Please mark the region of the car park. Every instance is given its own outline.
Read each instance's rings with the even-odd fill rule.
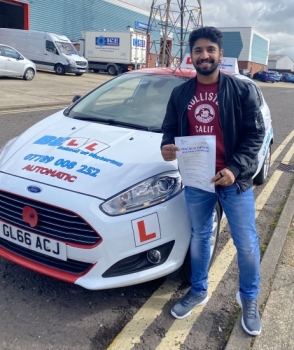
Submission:
[[[251,72],[247,69],[239,69],[239,72],[240,74],[248,77],[251,78]]]
[[[275,78],[274,74],[269,71],[262,71],[254,73],[253,78],[253,79],[258,80],[265,82],[270,82],[274,83],[275,82]]]
[[[187,279],[186,271],[189,266],[189,258],[185,259],[190,240],[190,223],[186,209],[183,188],[177,162],[166,162],[161,158],[160,147],[162,136],[161,127],[171,90],[196,75],[195,70],[187,69],[156,68],[138,70],[118,76],[76,100],[69,107],[46,118],[30,128],[18,137],[9,141],[0,151],[0,256],[37,272],[91,289],[102,289],[118,287],[144,282],[167,275],[180,269],[183,277]],[[258,86],[250,78],[237,74],[237,78],[246,80],[254,89],[263,115],[266,131],[263,145],[258,156],[259,165],[255,178],[255,183],[262,184],[267,178],[270,161],[270,148],[273,138],[270,111]],[[223,209],[217,204],[214,215],[214,226],[211,241],[211,259],[215,252]]]
[[[282,73],[281,81],[286,82],[290,82],[294,83],[294,75],[290,73]]]
[[[0,42],[0,76],[21,77],[25,80],[32,80],[36,73],[36,67],[34,63],[23,56],[23,55],[13,48],[7,45],[2,45]]]

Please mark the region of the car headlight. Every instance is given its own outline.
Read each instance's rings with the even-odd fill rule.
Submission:
[[[108,215],[120,215],[143,209],[163,202],[173,197],[181,191],[183,187],[181,180],[181,177],[178,171],[173,171],[161,174],[160,174],[147,179],[139,183],[125,191],[108,200],[100,206],[101,210]]]
[[[72,66],[76,66],[76,62],[74,60],[66,58],[67,62]]]
[[[16,136],[15,138],[11,139],[1,148],[0,149],[0,161],[1,159],[12,144],[17,138]]]

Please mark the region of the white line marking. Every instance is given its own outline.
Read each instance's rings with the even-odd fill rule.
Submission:
[[[62,105],[51,106],[34,108],[20,109],[15,110],[17,109],[6,110],[0,111],[0,117],[1,115],[2,114],[14,114],[25,113],[30,112],[51,110],[54,109],[61,110],[67,107],[68,106],[64,104]]]

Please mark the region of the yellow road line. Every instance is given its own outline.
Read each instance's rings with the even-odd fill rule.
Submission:
[[[161,314],[163,307],[169,300],[180,284],[171,280],[167,280],[146,302],[138,311],[133,318],[122,330],[117,336],[107,350],[131,350],[135,344],[140,343],[140,338],[155,319]],[[181,344],[183,344],[192,327],[204,307],[199,307],[194,310],[192,314],[186,319],[180,321],[175,320],[173,324],[157,348],[157,350],[175,349],[179,349]],[[219,282],[228,268],[235,255],[236,251],[231,238],[215,260],[210,270],[209,277],[209,294],[211,295],[216,288]],[[259,202],[265,204],[262,200],[263,196],[268,197],[271,192],[276,184],[276,173],[282,173],[277,169],[262,192],[258,197],[256,201],[256,206],[259,210],[255,213],[257,218],[261,209]],[[271,158],[273,163],[294,135],[293,130],[285,139],[273,154]],[[223,219],[219,230],[222,231],[227,224],[227,220]],[[292,147],[288,154],[294,151]],[[284,158],[288,159],[287,154]],[[272,177],[273,181],[271,182]]]
[[[124,350],[131,349],[133,345],[140,342],[140,337],[157,316],[161,314],[163,307],[181,283],[180,281],[167,280],[153,294],[146,302],[138,311],[134,316],[132,320],[126,325],[121,333],[115,338],[113,342],[108,348],[108,350]]]
[[[277,148],[273,154],[271,156],[271,161],[270,165],[272,165],[276,159],[280,154],[286,146],[294,136],[294,129],[285,139]]]
[[[185,340],[194,324],[205,306],[200,306],[194,309],[191,315],[187,318],[183,320],[175,320],[163,339],[156,349],[157,350],[178,350]],[[214,262],[209,273],[209,295],[210,297],[217,287],[235,256],[236,250],[231,237]],[[276,185],[282,174],[282,171],[276,170],[268,182],[264,189],[256,199],[256,206],[258,209],[256,212],[256,218],[258,217],[262,209]],[[283,159],[283,163],[288,163],[294,153],[294,143]]]

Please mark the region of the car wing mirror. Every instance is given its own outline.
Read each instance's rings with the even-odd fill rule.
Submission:
[[[79,95],[75,95],[72,100],[73,104],[75,102],[83,96]]]

